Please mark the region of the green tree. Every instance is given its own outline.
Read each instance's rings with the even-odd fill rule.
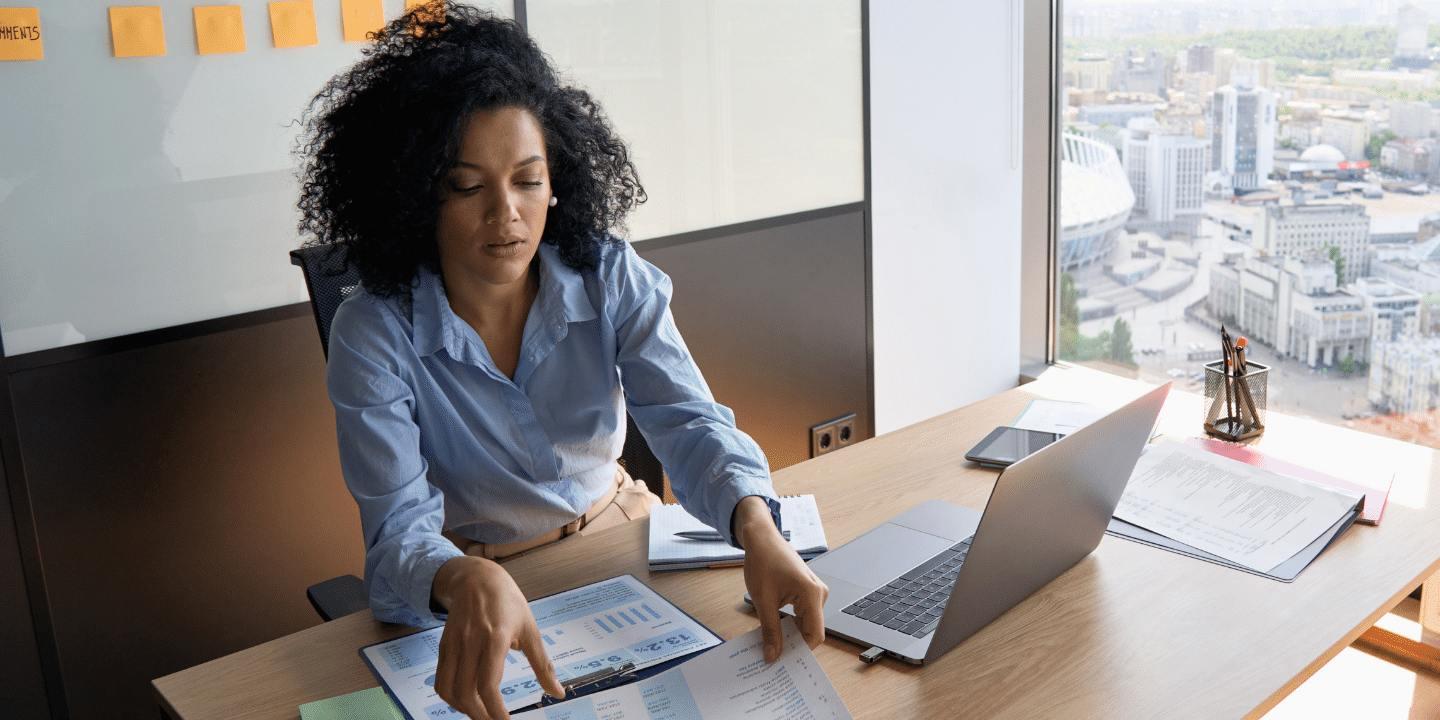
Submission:
[[[1348,374],[1356,373],[1357,365],[1353,355],[1347,355],[1347,357],[1338,363],[1338,370],[1343,373]]]
[[[1077,360],[1078,322],[1078,298],[1073,277],[1063,271],[1060,281],[1058,345],[1057,356],[1064,360]]]
[[[1124,319],[1117,316],[1111,336],[1110,358],[1116,361],[1134,365],[1132,342],[1132,334],[1128,324]]]
[[[1371,137],[1366,147],[1365,152],[1366,158],[1373,164],[1378,165],[1380,161],[1381,149],[1385,143],[1398,137],[1395,133],[1388,129],[1386,129]]]
[[[1110,349],[1112,340],[1110,331],[1106,330],[1095,337],[1090,337],[1082,335],[1077,336],[1076,356],[1073,360],[1082,361],[1110,358],[1111,353]]]
[[[1345,259],[1339,247],[1334,245],[1326,245],[1326,250],[1329,258],[1334,262],[1337,282],[1337,285],[1344,283]]]

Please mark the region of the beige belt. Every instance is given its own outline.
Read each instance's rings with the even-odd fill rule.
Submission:
[[[441,534],[451,541],[466,554],[498,561],[509,559],[524,552],[559,540],[578,532],[613,503],[621,487],[630,477],[623,467],[618,466],[615,481],[603,496],[592,505],[584,514],[567,524],[533,539],[529,540],[503,544],[494,544],[475,541],[446,531]]]

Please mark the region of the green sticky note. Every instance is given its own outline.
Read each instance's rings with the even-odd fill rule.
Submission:
[[[382,688],[377,687],[300,705],[299,710],[302,720],[404,720],[404,715]]]

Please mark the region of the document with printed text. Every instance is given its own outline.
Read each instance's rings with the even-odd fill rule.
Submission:
[[[1114,517],[1257,571],[1268,572],[1311,544],[1350,512],[1361,499],[1359,495],[1319,486],[1167,440],[1149,449],[1137,463]]]
[[[624,575],[530,602],[530,607],[561,683],[629,663],[638,671],[721,644],[721,639],[633,576]],[[381,682],[411,720],[435,720],[465,717],[446,703],[433,691],[442,626],[397,639],[361,648],[361,654]],[[500,687],[508,711],[537,703],[544,694],[526,657],[520,651],[509,651]]]
[[[775,663],[765,664],[759,629],[753,630],[693,659],[647,679],[515,715],[515,720],[667,720],[846,720],[852,717],[791,619],[784,618],[784,649]]]
[[[1106,415],[1105,411],[1087,403],[1051,400],[1039,398],[1030,401],[1023,413],[1010,425],[1014,427],[1043,432],[1051,432],[1063,435],[1068,435]]]

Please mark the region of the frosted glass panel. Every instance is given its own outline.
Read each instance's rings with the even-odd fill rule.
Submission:
[[[642,181],[651,199],[630,219],[633,239],[644,239],[863,200],[863,155],[859,1],[823,0],[530,0],[527,5],[529,31],[562,69],[599,98],[620,133],[631,145]]]
[[[298,244],[293,122],[323,82],[358,59],[362,44],[343,42],[339,0],[317,0],[314,5],[318,45],[275,48],[265,0],[227,0],[242,7],[246,53],[198,55],[192,6],[210,4],[196,0],[145,0],[162,8],[166,55],[114,58],[106,5],[89,0],[34,0],[12,4],[40,7],[43,60],[0,62],[0,218],[0,323],[6,354],[12,355],[303,301],[307,298],[300,273],[288,263],[287,251]],[[386,18],[403,13],[404,0],[383,0]],[[500,13],[512,15],[512,0],[500,0]]]

